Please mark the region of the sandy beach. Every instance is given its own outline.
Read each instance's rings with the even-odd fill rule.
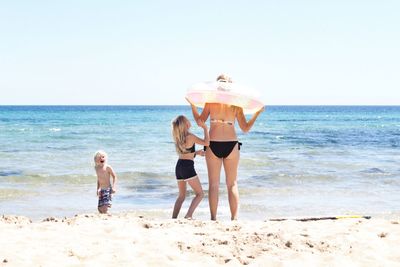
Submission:
[[[110,215],[88,214],[77,215],[71,218],[47,218],[39,222],[32,222],[28,217],[3,215],[0,220],[0,266],[189,266],[240,266],[244,265],[259,266],[400,266],[400,219],[346,219],[302,222],[293,220],[279,221],[252,221],[248,220],[230,221],[209,221],[176,219],[160,219],[138,213],[120,213]]]

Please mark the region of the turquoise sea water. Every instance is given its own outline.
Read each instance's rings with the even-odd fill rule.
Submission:
[[[0,214],[17,214],[39,219],[49,216],[70,216],[80,212],[97,212],[96,179],[93,167],[93,155],[96,150],[103,149],[108,153],[110,162],[119,177],[118,193],[114,199],[112,211],[145,211],[164,217],[170,217],[177,192],[174,169],[177,158],[170,134],[170,121],[179,114],[185,114],[194,124],[189,106],[0,106]],[[400,106],[273,106],[267,108],[247,135],[239,132],[239,140],[243,142],[238,178],[241,201],[239,218],[264,219],[275,217],[314,216],[357,214],[391,217],[400,215]],[[220,219],[229,219],[229,214],[223,173],[222,171],[220,204],[218,214]],[[195,165],[206,193],[208,184],[205,159],[197,156]],[[205,197],[195,214],[199,218],[208,219],[208,202]],[[200,134],[201,130],[193,126],[193,133]],[[191,196],[189,194],[183,209],[189,204]]]

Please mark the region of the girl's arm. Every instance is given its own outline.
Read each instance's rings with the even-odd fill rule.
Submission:
[[[201,121],[205,122],[208,118],[210,112],[209,105],[206,103],[204,108],[203,109],[201,114],[199,114],[196,106],[191,103],[189,99],[186,98],[186,100],[190,103],[192,111],[193,116],[197,124],[201,127],[200,125],[200,121]]]
[[[110,174],[113,178],[112,187],[112,193],[115,193],[116,191],[116,187],[117,177],[114,171],[111,166],[108,166],[108,170]]]
[[[188,142],[192,144],[194,143],[205,146],[209,146],[210,140],[208,129],[206,125],[203,121],[200,121],[200,127],[202,127],[204,132],[204,139],[202,139],[193,134],[189,134],[188,139],[189,139]]]
[[[203,150],[197,150],[196,152],[195,150],[195,155],[204,156],[205,156],[205,151]]]
[[[238,108],[240,109],[236,112],[236,116],[238,121],[239,126],[242,130],[242,131],[246,133],[247,132],[251,129],[258,116],[266,109],[263,107],[253,115],[251,119],[248,121],[247,122],[242,108]]]

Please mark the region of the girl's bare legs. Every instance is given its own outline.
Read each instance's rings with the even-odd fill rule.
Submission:
[[[172,218],[175,219],[177,218],[180,211],[182,205],[185,199],[186,193],[186,182],[184,181],[179,181],[178,180],[177,185],[178,183],[179,193],[174,206]]]
[[[195,196],[191,203],[187,213],[184,218],[191,219],[194,211],[197,207],[202,199],[204,195],[201,184],[198,177],[196,176],[197,177],[188,181],[189,184],[193,190],[195,194]]]
[[[238,149],[238,143],[228,157],[223,160],[223,163],[226,176],[226,182],[228,194],[228,198],[230,207],[231,215],[231,220],[236,220],[238,211],[239,203],[239,194],[237,182],[237,174],[239,161],[240,157],[240,153]]]
[[[222,164],[222,159],[219,158],[214,155],[210,148],[209,147],[206,151],[206,160],[208,172],[209,184],[209,190],[208,194],[210,211],[211,216],[211,220],[216,220],[217,209],[218,205],[219,189],[220,179],[220,175]]]

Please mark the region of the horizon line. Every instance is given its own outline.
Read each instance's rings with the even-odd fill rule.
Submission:
[[[134,106],[165,106],[163,107],[172,106],[189,106],[189,104],[0,104],[0,107],[10,107],[15,106],[13,107],[22,106],[58,106],[62,107],[73,106],[108,106],[127,106],[125,107]],[[377,106],[394,106],[392,107],[400,106],[400,102],[399,104],[278,104],[264,105],[265,107],[278,106]]]

